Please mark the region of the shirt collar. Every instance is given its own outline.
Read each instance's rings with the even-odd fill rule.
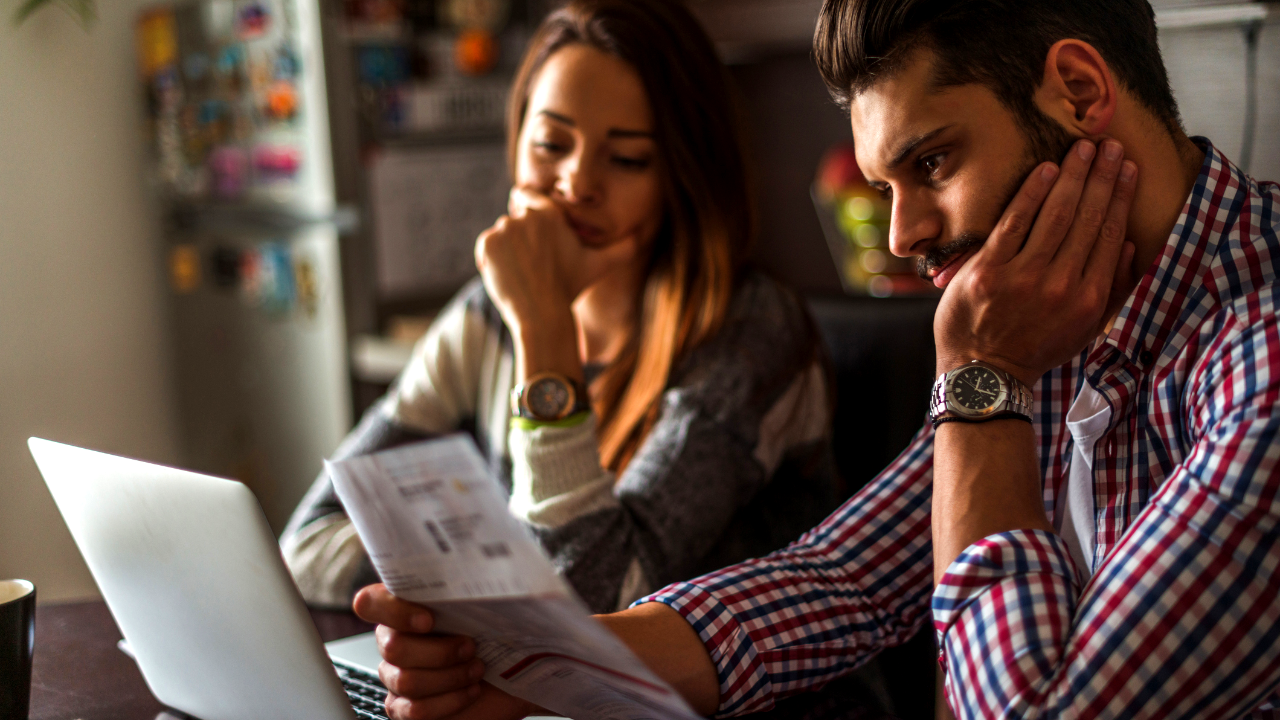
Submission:
[[[1210,289],[1206,276],[1215,260],[1223,232],[1234,224],[1226,219],[1237,213],[1248,187],[1248,179],[1205,138],[1195,136],[1192,140],[1206,153],[1202,167],[1186,203],[1159,258],[1146,272],[1120,312],[1116,322],[1104,342],[1141,371],[1149,371],[1164,354],[1176,353],[1178,349],[1167,346],[1170,337],[1183,321],[1185,313]],[[1105,357],[1119,358],[1101,347],[1092,355],[1096,362],[1104,362]]]

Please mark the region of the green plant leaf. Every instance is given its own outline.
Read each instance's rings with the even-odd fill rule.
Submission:
[[[13,21],[15,25],[19,25],[25,21],[32,13],[41,7],[52,1],[50,0],[26,0],[18,9],[14,14]]]
[[[81,25],[87,30],[97,20],[96,0],[24,0],[13,16],[14,25],[21,25],[31,15],[36,11],[49,4],[57,3],[74,16]]]

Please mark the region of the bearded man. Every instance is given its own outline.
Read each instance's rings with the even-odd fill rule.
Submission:
[[[1146,0],[825,0],[815,40],[817,63],[835,98],[848,108],[860,166],[893,205],[891,247],[897,255],[917,257],[921,273],[944,291],[935,320],[937,375],[931,421],[893,464],[820,526],[777,553],[664,589],[623,612],[600,618],[700,711],[723,717],[770,709],[782,697],[823,687],[933,621],[940,647],[948,702],[958,717],[1234,718],[1268,711],[1280,681],[1280,350],[1276,272],[1280,264],[1280,187],[1247,177],[1206,139],[1185,136],[1160,57],[1153,12]],[[372,586],[356,598],[356,611],[380,624],[392,718],[514,717],[534,710],[467,675],[471,640],[429,636],[431,614]]]

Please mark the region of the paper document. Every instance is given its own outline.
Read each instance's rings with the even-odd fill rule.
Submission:
[[[325,465],[382,581],[398,597],[432,607],[439,631],[475,637],[479,657],[486,665],[485,680],[507,692],[575,720],[648,720],[662,718],[699,718],[676,692],[647,668],[620,640],[592,618],[586,607],[559,575],[532,536],[508,511],[505,494],[468,436],[455,435]]]

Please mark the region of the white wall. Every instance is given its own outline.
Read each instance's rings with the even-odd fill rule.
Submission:
[[[1241,154],[1244,133],[1246,98],[1246,46],[1243,31],[1235,26],[1204,29],[1163,30],[1160,37],[1162,53],[1186,129],[1190,134],[1206,136],[1229,158],[1238,164],[1245,164]],[[1249,172],[1257,179],[1280,180],[1280,144],[1274,141],[1280,132],[1280,24],[1272,22],[1262,29],[1259,39],[1257,102],[1258,106],[1257,126]]]
[[[35,435],[170,464],[178,460],[165,336],[163,267],[159,259],[156,223],[144,189],[141,93],[135,76],[132,24],[139,0],[99,0],[100,21],[87,33],[56,6],[39,11],[22,27],[14,28],[8,17],[18,2],[0,2],[0,260],[0,578],[23,577],[36,582],[41,601],[89,597],[97,591],[26,449],[26,437]]]

